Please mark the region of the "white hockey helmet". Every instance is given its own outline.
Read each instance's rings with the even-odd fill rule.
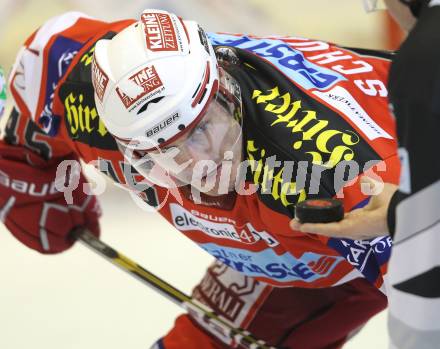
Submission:
[[[109,131],[119,143],[134,150],[148,150],[171,143],[179,135],[191,129],[203,115],[206,108],[219,89],[217,62],[214,51],[202,28],[195,21],[185,21],[173,14],[162,10],[148,9],[143,12],[139,21],[124,29],[110,40],[100,40],[96,43],[92,68],[92,81],[94,86],[96,107],[103,122]]]

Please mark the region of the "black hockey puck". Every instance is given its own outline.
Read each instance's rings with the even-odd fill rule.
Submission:
[[[342,220],[344,216],[344,211],[342,202],[340,200],[332,199],[310,199],[301,202],[295,206],[295,215],[298,220],[302,223],[323,223],[336,222]]]

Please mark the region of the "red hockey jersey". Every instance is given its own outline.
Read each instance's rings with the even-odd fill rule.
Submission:
[[[244,105],[243,136],[243,158],[252,161],[246,173],[246,187],[254,193],[248,195],[230,194],[224,197],[206,198],[202,204],[195,203],[187,187],[172,191],[158,186],[149,186],[137,194],[148,204],[158,208],[158,212],[178,230],[225,264],[236,270],[276,286],[327,287],[340,284],[362,275],[378,287],[382,285],[392,242],[387,238],[364,241],[333,239],[292,231],[287,223],[294,217],[294,204],[307,198],[342,196],[347,211],[365,204],[368,199],[356,185],[358,176],[351,178],[349,186],[336,186],[339,164],[345,161],[356,161],[360,172],[374,174],[389,182],[398,183],[399,165],[393,118],[388,111],[386,82],[389,65],[389,55],[373,51],[342,48],[333,44],[300,38],[257,37],[211,33],[209,37],[212,44],[233,47],[239,56],[240,63],[227,69],[240,83]],[[109,23],[94,20],[80,13],[68,13],[48,21],[28,39],[19,54],[10,78],[10,88],[15,101],[15,108],[8,122],[4,142],[27,145],[46,158],[63,157],[73,152],[87,162],[93,161],[102,172],[128,188],[142,179],[124,159],[96,110],[91,79],[91,65],[95,41],[104,38],[110,38],[130,24],[132,20]],[[274,155],[282,162],[291,161],[295,174],[301,162],[309,173],[305,187],[300,187],[294,178],[283,177],[284,166],[277,167],[270,173],[264,169],[267,159]],[[325,163],[320,179],[311,172],[311,164]]]

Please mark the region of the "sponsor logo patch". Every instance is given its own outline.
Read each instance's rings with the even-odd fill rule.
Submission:
[[[367,280],[374,282],[379,275],[378,265],[381,266],[386,264],[390,257],[392,243],[392,239],[389,237],[380,237],[373,240],[355,240],[331,238],[328,243],[328,245],[340,253],[346,260],[363,274]]]
[[[147,97],[151,98],[154,94],[155,95],[160,91],[164,88],[161,80],[159,76],[156,71],[154,66],[146,67],[134,74],[129,79],[137,85],[143,88],[143,92],[134,98],[128,96],[118,88],[115,89],[117,93],[122,102],[127,109],[131,107],[134,103],[138,102],[141,98],[149,94],[151,94]],[[142,100],[144,101],[149,98],[146,98]],[[158,91],[157,90],[162,87],[162,89]],[[154,90],[157,93],[153,93]]]
[[[248,244],[253,244],[261,240],[260,236],[253,232],[243,228],[239,233],[234,226],[230,224],[213,222],[203,219],[194,215],[180,206],[175,204],[171,204],[171,212],[174,226],[181,231],[199,231],[213,238],[231,240]]]
[[[146,37],[146,43],[149,50],[154,51],[178,51],[179,49],[178,42],[173,22],[170,16],[166,14],[158,13],[142,13],[141,20],[144,25],[144,29]]]
[[[380,127],[367,113],[347,90],[339,86],[325,92],[313,91],[314,94],[341,112],[351,120],[370,140],[373,140],[379,138],[393,139],[393,137]]]
[[[94,58],[92,65],[92,83],[94,87],[96,95],[101,102],[103,101],[103,97],[105,93],[109,80],[108,76],[105,73],[100,67],[96,60]]]
[[[255,39],[244,36],[240,37],[224,34],[217,34],[209,33],[209,37],[214,45],[224,45],[237,47],[251,52],[259,56],[263,59],[271,63],[289,78],[302,87],[308,90],[315,88],[322,90],[326,89],[334,85],[340,81],[346,80],[346,78],[340,74],[331,70],[317,65],[309,61],[302,52],[291,47],[287,44],[280,40],[270,39]]]
[[[238,273],[216,260],[210,267],[202,280],[193,291],[193,298],[207,304],[217,314],[233,322],[236,327],[242,325],[244,320],[256,312],[260,306],[259,301],[260,297],[265,290],[268,290],[267,285],[260,282],[254,279]]]
[[[113,137],[108,131],[98,115],[94,102],[93,91],[84,91],[84,93],[77,93],[72,91],[76,86],[70,87],[68,83],[60,89],[60,96],[63,101],[65,113],[66,128],[70,137],[75,141],[85,143],[92,147],[104,149],[117,149],[117,147]]]
[[[96,109],[93,105],[87,103],[87,99],[85,99],[83,94],[76,95],[73,91],[64,100],[64,104],[66,112],[66,117],[70,127],[68,129],[73,137],[73,138],[77,138],[79,134],[83,132],[88,133],[97,132],[100,136],[104,137],[108,132],[101,120],[99,118]]]
[[[307,194],[304,188],[298,187],[296,182],[291,181],[284,176],[284,168],[276,169],[271,170],[269,166],[265,165],[266,157],[265,158],[266,150],[257,146],[254,140],[248,139],[246,147],[247,157],[250,161],[251,180],[256,185],[261,185],[262,190],[266,193],[270,193],[273,199],[280,202],[285,207],[293,205],[297,202],[303,201],[307,198]]]
[[[173,223],[176,228],[181,231],[199,231],[211,237],[218,239],[225,239],[235,241],[246,244],[254,244],[261,240],[262,240],[269,246],[275,247],[279,244],[270,234],[264,231],[260,232],[258,231],[249,223],[241,227],[228,223],[230,221],[225,217],[216,217],[214,222],[200,217],[201,215],[199,212],[195,211],[196,215],[175,204],[170,205]],[[203,215],[207,217],[209,215]]]
[[[304,161],[333,170],[341,161],[356,159],[361,140],[357,133],[345,128],[346,121],[334,112],[326,113],[321,109],[316,109],[307,104],[307,100],[299,97],[289,92],[283,92],[276,86],[268,91],[254,90],[252,94],[252,99],[258,108],[268,114],[272,121],[267,129],[275,128],[279,130],[275,133],[279,135],[285,130],[289,130],[284,139],[286,144],[291,143],[289,149],[298,161]],[[280,202],[285,208],[307,199],[307,192],[301,182],[291,181],[293,172],[296,167],[292,166],[289,171],[286,161],[277,165],[274,160],[272,167],[266,163],[270,160],[271,148],[261,147],[256,139],[248,139],[246,145],[247,158],[250,162],[251,180],[256,185],[260,185],[262,192],[272,195],[273,199]],[[330,116],[338,116],[336,120]],[[344,124],[338,122],[339,118]]]
[[[200,246],[223,263],[239,272],[251,277],[263,277],[271,279],[278,282],[304,281],[310,283],[329,276],[336,266],[345,259],[343,257],[322,255],[310,252],[306,252],[297,259],[289,253],[285,253],[281,255],[277,255],[274,250],[268,249],[258,252],[253,252],[236,248],[220,246],[213,243],[207,244],[200,244]]]
[[[200,293],[205,301],[219,313],[230,321],[235,321],[239,316],[245,305],[245,301],[241,298],[239,293],[223,284],[221,282],[212,272],[208,272],[197,287],[196,292]]]
[[[293,136],[292,148],[296,151],[301,151],[311,155],[313,163],[321,164],[324,163],[327,168],[335,168],[339,162],[349,159],[348,155],[354,154],[353,148],[360,140],[359,136],[353,132],[345,131],[334,128],[330,120],[325,119],[325,115],[319,115],[317,111],[304,108],[302,100],[297,98],[288,92],[281,94],[277,86],[266,92],[254,89],[252,97],[257,105],[265,106],[265,110],[274,115],[274,120],[271,124],[270,127],[278,127],[282,125],[286,128],[291,130]],[[306,144],[312,142],[313,148],[309,150],[305,149]],[[334,146],[330,145],[336,141]]]

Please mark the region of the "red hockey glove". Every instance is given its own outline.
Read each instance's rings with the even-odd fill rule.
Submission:
[[[99,224],[100,210],[96,197],[84,194],[83,190],[84,176],[80,173],[76,173],[77,178],[73,179],[74,174],[69,174],[63,181],[73,180],[79,182],[77,188],[71,192],[72,204],[68,205],[64,197],[64,193],[57,190],[55,186],[56,171],[59,161],[45,161],[34,153],[22,147],[0,144],[0,218],[14,236],[25,245],[42,253],[49,254],[61,252],[72,246],[74,241],[69,234],[74,227],[82,226],[86,227],[99,237]]]

